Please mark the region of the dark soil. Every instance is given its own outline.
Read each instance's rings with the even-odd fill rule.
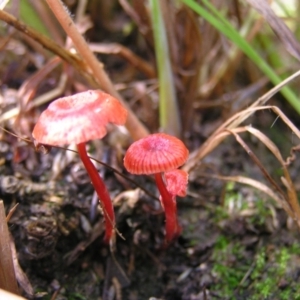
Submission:
[[[33,148],[4,135],[1,144],[1,198],[5,203],[8,212],[16,203],[20,203],[8,224],[14,239],[20,264],[34,290],[34,295],[28,295],[28,287],[22,286],[24,295],[31,299],[114,299],[218,299],[295,299],[300,290],[299,279],[300,269],[298,264],[300,252],[297,228],[288,226],[286,213],[277,208],[275,204],[253,189],[213,180],[197,175],[203,168],[199,168],[191,172],[188,197],[178,200],[179,218],[183,228],[182,236],[166,249],[164,245],[164,221],[159,202],[127,182],[125,191],[124,182],[111,171],[100,167],[112,195],[116,199],[117,227],[124,239],[117,237],[116,246],[112,253],[103,243],[103,220],[101,212],[96,207],[91,208],[93,189],[76,155],[73,160],[54,180],[50,180],[53,173],[52,167],[57,156],[66,154],[64,150],[54,149],[47,155],[36,153]],[[259,177],[259,172],[250,162],[243,150],[233,146],[235,142],[230,140],[221,145],[208,159],[218,167],[221,162],[224,172],[239,173],[247,172]],[[157,193],[153,181],[145,177],[133,178],[153,193]],[[26,152],[22,161],[15,163],[14,159],[17,150]],[[266,295],[261,296],[262,289]]]

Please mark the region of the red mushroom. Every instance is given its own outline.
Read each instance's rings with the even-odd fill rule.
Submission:
[[[80,157],[89,175],[103,208],[106,228],[104,241],[109,242],[113,236],[115,221],[113,206],[107,189],[97,170],[87,155],[85,143],[91,140],[100,139],[105,136],[107,132],[105,126],[109,122],[118,125],[122,125],[126,122],[127,112],[117,99],[101,91],[95,90],[91,90],[55,100],[48,107],[41,115],[32,133],[33,137],[38,144],[42,144],[54,146],[76,143]]]
[[[175,137],[161,133],[156,133],[148,136],[135,142],[129,147],[124,158],[124,166],[130,173],[137,174],[148,174],[146,175],[154,174],[156,183],[159,191],[161,195],[162,205],[165,211],[166,223],[165,227],[166,231],[166,241],[167,243],[171,241],[180,234],[180,227],[177,218],[177,210],[175,198],[175,195],[171,194],[165,184],[163,177],[163,172],[171,171],[184,164],[188,157],[188,150],[185,146],[182,141]]]

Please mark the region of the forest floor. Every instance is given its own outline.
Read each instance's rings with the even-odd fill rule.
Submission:
[[[165,250],[164,246],[164,220],[159,201],[147,195],[141,190],[102,166],[100,168],[113,198],[117,214],[117,228],[124,238],[117,237],[116,246],[112,253],[103,242],[103,219],[100,210],[92,202],[93,189],[76,155],[61,149],[53,149],[46,155],[35,152],[33,148],[7,134],[1,139],[0,194],[8,211],[18,202],[17,208],[9,222],[9,228],[13,236],[20,265],[28,278],[29,284],[23,277],[21,284],[24,295],[30,299],[164,299],[168,300],[185,299],[300,299],[300,249],[299,230],[276,203],[255,189],[245,186],[210,178],[203,166],[207,165],[228,174],[246,174],[263,181],[260,171],[252,164],[245,151],[232,138],[225,141],[196,168],[191,172],[187,198],[178,199],[179,220],[182,226],[182,235]],[[249,141],[273,174],[279,178],[280,170],[257,141]],[[101,146],[96,144],[92,155],[96,157],[108,157],[109,164],[114,165],[115,153],[107,147],[105,139]],[[158,195],[152,178],[141,176],[132,178],[152,193]],[[280,136],[281,140],[291,140],[292,132],[284,132],[284,126],[267,128],[269,134]],[[297,160],[291,168],[297,187]],[[59,164],[68,158],[70,162],[64,167]],[[19,158],[16,164],[16,154]]]

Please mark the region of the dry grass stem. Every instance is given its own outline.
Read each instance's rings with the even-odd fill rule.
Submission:
[[[285,162],[285,161],[282,157],[280,152],[276,145],[271,141],[268,137],[258,130],[252,127],[246,126],[246,130],[259,139],[273,154],[276,157],[280,164],[282,168],[284,176],[282,179],[283,182],[285,182],[285,186],[287,189],[286,202],[290,205],[292,212],[291,216],[297,223],[300,228],[300,208],[296,191]]]
[[[10,219],[16,210],[19,204],[17,202],[10,210],[7,215],[6,218],[6,222],[8,223]]]
[[[92,77],[86,71],[86,65],[78,56],[73,54],[69,51],[57,44],[49,38],[43,35],[37,31],[31,28],[24,23],[20,21],[16,18],[8,13],[0,9],[0,19],[20,31],[34,40],[39,44],[53,53],[60,57],[71,65],[85,77],[91,84],[96,85],[96,84]]]
[[[285,195],[283,191],[277,183],[273,179],[269,173],[263,165],[259,159],[244,141],[240,136],[240,135],[236,133],[240,132],[244,132],[248,129],[244,128],[237,128],[234,130],[229,131],[230,133],[234,135],[237,141],[243,148],[247,153],[253,161],[259,168],[264,176],[271,184],[275,189],[280,194],[284,197]]]
[[[286,205],[283,198],[272,190],[272,189],[263,183],[254,179],[248,177],[242,176],[225,176],[221,175],[201,174],[201,176],[218,179],[224,181],[231,181],[243,184],[245,184],[261,191],[276,201],[279,206],[282,207],[286,206]]]
[[[102,44],[94,43],[89,43],[89,46],[92,51],[97,53],[108,54],[112,54],[117,55],[126,60],[133,66],[138,69],[142,72],[149,78],[155,78],[156,74],[155,70],[150,63],[149,63],[138,56],[128,48],[120,44],[114,43],[107,44],[101,43]]]
[[[284,116],[284,115],[279,108],[274,109],[274,106],[262,106],[283,87],[299,76],[300,76],[300,70],[299,70],[277,85],[261,97],[256,101],[248,108],[242,111],[237,113],[230,118],[219,127],[207,140],[203,145],[192,153],[188,161],[184,167],[184,170],[188,172],[192,170],[201,160],[218,146],[226,136],[226,134],[222,137],[218,134],[225,129],[233,129],[237,127],[254,113],[258,110],[268,109],[272,109],[281,116]],[[295,126],[291,124],[285,116],[282,120],[293,127],[291,128],[295,134],[299,135],[299,130]]]
[[[198,149],[188,163],[184,168],[187,172],[194,168],[197,162],[214,149],[229,135],[234,135],[236,139],[245,150],[254,162],[259,168],[266,179],[273,187],[278,195],[274,197],[274,191],[268,188],[263,191],[269,194],[274,199],[281,204],[288,214],[298,225],[300,228],[300,208],[296,191],[288,170],[286,161],[283,158],[278,148],[267,136],[257,129],[251,126],[237,127],[240,124],[256,111],[263,110],[272,110],[292,131],[300,139],[300,132],[297,128],[285,115],[277,106],[260,106],[264,103],[279,89],[278,85],[263,97],[256,101],[251,107],[236,114],[220,126],[204,144],[203,146]],[[254,136],[268,148],[281,165],[283,172],[283,176],[281,180],[286,190],[285,192],[268,172],[261,161],[253,152],[240,136],[239,133],[248,132]],[[290,77],[289,81],[297,75],[298,76],[300,72],[298,72]],[[263,190],[261,184],[256,188]],[[253,183],[250,178],[251,185]],[[279,199],[285,199],[282,201]]]
[[[61,76],[59,81],[56,87],[50,91],[35,98],[30,102],[30,108],[32,108],[37,107],[46,103],[57,97],[62,94],[63,91],[67,82],[67,76],[64,72]],[[15,117],[20,113],[20,107],[16,107],[0,115],[0,123],[1,123]]]
[[[17,283],[15,273],[12,256],[10,240],[10,236],[7,225],[4,205],[2,199],[0,202],[0,246],[0,288],[10,292],[14,294],[19,294],[18,286]]]
[[[34,293],[33,287],[32,286],[26,274],[21,267],[19,263],[18,256],[14,241],[11,235],[10,237],[10,245],[12,256],[15,273],[19,285],[26,294],[29,297],[33,297]]]
[[[284,160],[277,146],[264,134],[260,131],[250,126],[246,126],[244,127],[239,127],[231,130],[225,129],[230,133],[235,136],[236,139],[259,168],[264,176],[267,180],[273,187],[280,197],[273,197],[277,202],[281,203],[283,207],[286,211],[298,225],[300,228],[300,207],[298,201],[297,194]],[[284,177],[281,179],[287,191],[285,193],[282,189],[271,176],[266,169],[259,159],[248,146],[240,136],[239,133],[243,132],[249,132],[257,138],[269,149],[279,162],[283,170]],[[282,198],[285,201],[277,201]]]

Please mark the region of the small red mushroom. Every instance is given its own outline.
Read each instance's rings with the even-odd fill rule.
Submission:
[[[128,172],[135,174],[145,174],[147,175],[154,174],[155,180],[159,191],[161,195],[162,205],[165,211],[166,223],[165,227],[166,231],[166,242],[168,243],[180,234],[180,227],[177,218],[177,210],[175,196],[170,192],[166,186],[162,175],[165,172],[171,171],[184,164],[188,157],[188,150],[185,146],[182,141],[175,137],[162,133],[156,133],[148,136],[133,143],[128,149],[124,158],[124,165]]]
[[[100,139],[106,135],[106,124],[110,122],[118,125],[122,125],[126,122],[127,112],[125,108],[121,105],[119,101],[108,94],[98,90],[91,90],[58,99],[52,102],[39,118],[33,130],[32,135],[37,143],[53,146],[62,146],[60,145],[76,143],[80,157],[89,175],[103,208],[106,228],[104,240],[107,244],[113,236],[115,223],[114,209],[107,189],[96,168],[89,158],[87,154],[85,143],[91,140]]]

